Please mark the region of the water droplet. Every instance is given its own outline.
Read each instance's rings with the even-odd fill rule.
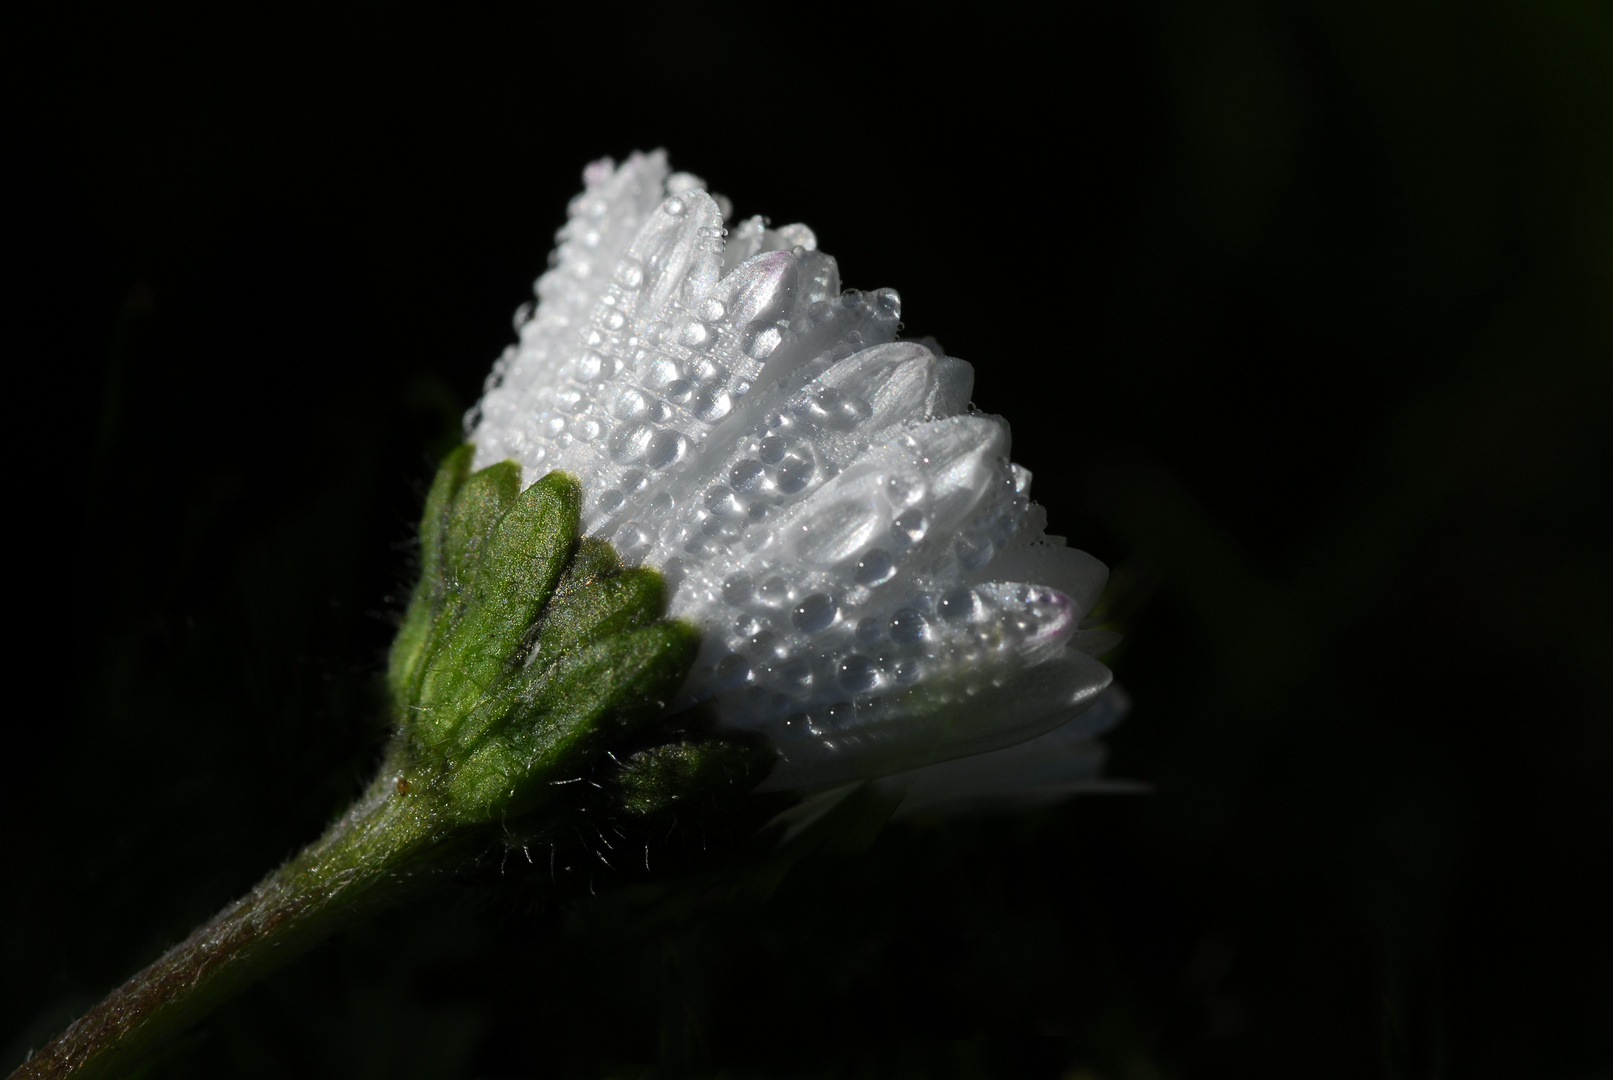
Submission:
[[[636,469],[624,472],[620,478],[620,486],[626,493],[635,494],[643,489],[647,481],[645,474]]]
[[[614,332],[620,331],[625,325],[626,320],[624,315],[619,310],[611,309],[603,317],[603,324],[607,330]]]
[[[743,512],[744,507],[732,489],[724,485],[717,485],[707,490],[704,499],[705,506],[715,515],[723,516],[728,515],[736,515]]]
[[[878,680],[878,672],[876,666],[869,658],[854,654],[843,659],[839,667],[839,683],[846,690],[853,693],[861,692],[872,688]]]
[[[625,496],[620,490],[611,489],[602,493],[599,497],[597,505],[602,512],[611,513],[620,508],[625,503]]]
[[[700,318],[706,322],[714,322],[722,319],[726,312],[726,306],[719,300],[713,298],[705,301],[700,310]]]
[[[879,312],[890,317],[898,317],[901,309],[901,299],[896,290],[888,288],[882,288],[875,291],[874,296],[874,303]]]
[[[609,453],[612,459],[620,464],[641,460],[644,458],[651,442],[659,433],[647,423],[639,422],[622,425],[613,433],[609,441]]]
[[[750,674],[750,663],[738,654],[730,654],[717,663],[714,674],[716,686],[720,689],[726,690],[743,683]]]
[[[870,643],[876,641],[882,636],[883,628],[881,620],[873,616],[868,616],[861,619],[857,624],[855,633],[858,640],[864,643]]]
[[[713,336],[707,326],[699,321],[691,321],[682,328],[679,337],[679,342],[686,347],[693,349],[701,349],[710,344]]]
[[[766,470],[761,463],[753,459],[744,459],[734,466],[730,472],[729,481],[732,487],[742,492],[754,492],[762,486]]]
[[[777,606],[787,602],[789,589],[786,580],[779,576],[773,576],[762,582],[760,590],[761,599],[770,605]]]
[[[956,541],[956,553],[959,564],[965,570],[975,570],[987,564],[991,559],[995,550],[989,538],[966,534],[958,537]]]
[[[958,621],[967,619],[975,614],[978,602],[973,590],[965,586],[954,589],[943,596],[939,605],[939,612],[942,618],[948,621]]]
[[[717,391],[703,390],[695,396],[694,409],[697,418],[709,423],[717,421],[728,414],[732,407],[732,399],[726,391],[719,389]]]
[[[574,366],[575,377],[581,382],[592,382],[597,380],[603,372],[605,367],[604,358],[597,352],[590,350],[582,353],[575,359]]]
[[[693,392],[693,386],[688,380],[678,379],[669,384],[664,391],[667,398],[672,401],[680,404],[687,403]]]
[[[782,333],[778,328],[770,326],[753,333],[747,335],[748,340],[745,349],[746,354],[754,359],[765,359],[777,348],[782,339]]]
[[[653,544],[656,535],[653,529],[635,522],[626,522],[616,530],[614,540],[618,553],[625,559],[635,559],[643,556]]]
[[[580,441],[591,442],[597,439],[603,433],[603,427],[598,421],[590,418],[573,425],[572,432]]]
[[[854,723],[857,718],[857,710],[851,702],[837,702],[829,706],[825,714],[828,724],[834,728],[843,728]]]
[[[924,639],[926,630],[926,621],[922,613],[912,608],[904,608],[894,613],[890,623],[890,635],[892,640],[900,644],[914,644]]]
[[[543,431],[546,436],[552,439],[562,435],[566,429],[566,422],[563,417],[551,416],[544,422]]]
[[[527,301],[520,305],[513,314],[512,321],[514,329],[518,335],[528,322],[532,319],[536,309],[535,301]]]
[[[892,523],[891,531],[894,539],[900,544],[909,546],[919,543],[923,538],[927,530],[927,521],[921,510],[913,509],[900,514]]]
[[[786,455],[778,468],[778,488],[786,494],[794,494],[808,485],[815,471],[815,465],[811,458],[800,453],[792,451]]]
[[[643,419],[648,412],[650,403],[646,395],[636,389],[627,389],[618,397],[614,411],[615,418],[625,421]]]
[[[787,689],[793,689],[797,691],[803,691],[809,688],[812,682],[812,674],[811,667],[805,660],[797,658],[788,661],[778,666],[777,671],[780,680]]]
[[[887,498],[894,507],[901,508],[908,507],[923,497],[925,486],[923,480],[917,477],[903,474],[893,474],[886,477],[884,484],[884,490]]]
[[[787,444],[782,437],[775,435],[769,435],[762,439],[758,448],[758,455],[761,461],[769,465],[775,465],[782,461],[785,455]]]
[[[814,593],[804,598],[794,609],[792,620],[795,627],[805,633],[811,634],[826,628],[834,622],[838,612],[838,606],[834,597],[821,593]]]
[[[722,595],[725,602],[731,605],[741,605],[751,597],[753,590],[752,580],[748,575],[736,574],[725,579],[722,585]]]
[[[677,364],[668,359],[663,358],[650,365],[647,375],[647,384],[656,388],[663,388],[680,379],[680,374]]]
[[[681,459],[687,450],[687,440],[679,433],[667,430],[660,430],[648,441],[644,454],[646,462],[650,467],[660,470],[666,469]]]
[[[630,257],[624,257],[617,266],[613,278],[616,284],[628,289],[637,289],[643,282],[643,270],[637,260]]]
[[[684,201],[676,196],[671,196],[664,201],[661,208],[667,215],[675,217],[682,216],[686,211],[686,205]]]
[[[884,550],[876,548],[869,551],[858,561],[854,577],[856,582],[860,585],[872,587],[888,582],[895,572],[895,564],[890,554]]]

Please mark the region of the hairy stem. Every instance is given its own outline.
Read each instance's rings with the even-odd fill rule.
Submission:
[[[465,831],[448,826],[425,788],[413,794],[392,769],[385,769],[362,798],[324,835],[111,994],[13,1072],[11,1080],[72,1077],[76,1080],[117,1077],[134,1068],[148,1055],[244,989],[331,934],[356,914],[391,903],[431,879],[444,860],[459,851]]]

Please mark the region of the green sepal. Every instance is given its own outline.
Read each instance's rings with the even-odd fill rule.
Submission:
[[[478,539],[471,526],[458,531],[458,517],[450,526],[450,552],[459,532],[468,539],[460,589],[439,617],[431,659],[420,682],[416,700],[419,742],[428,747],[475,738],[490,725],[486,720],[467,733],[460,728],[475,713],[506,713],[522,690],[518,673],[526,653],[525,643],[541,608],[550,598],[576,546],[581,493],[577,480],[558,472],[550,473],[507,502],[501,474],[515,467],[507,462],[471,476],[460,498],[466,517],[483,518],[492,502],[509,507]],[[487,474],[494,474],[487,483],[477,484]]]
[[[446,792],[462,820],[493,821],[529,810],[551,796],[554,786],[579,779],[590,762],[631,733],[637,725],[661,712],[686,675],[700,644],[697,630],[683,622],[663,622],[603,638],[559,660],[536,690],[533,701],[497,729],[454,767]]]
[[[433,624],[443,607],[446,593],[443,569],[444,552],[454,499],[469,473],[474,453],[473,445],[465,444],[450,453],[439,468],[426,500],[419,528],[420,558],[420,575],[389,656],[388,683],[395,709],[413,697]]]
[[[519,468],[509,461],[470,474],[471,447],[450,454],[431,489],[421,527],[422,576],[395,644],[389,673],[399,731],[400,774],[416,797],[434,800],[446,820],[466,824],[494,822],[528,811],[586,773],[647,720],[661,713],[686,677],[700,644],[694,626],[665,619],[667,591],[659,573],[647,568],[624,569],[609,543],[578,537],[582,494],[578,481],[556,471],[521,491]],[[644,780],[638,805],[673,799],[674,772],[662,767],[652,796]]]

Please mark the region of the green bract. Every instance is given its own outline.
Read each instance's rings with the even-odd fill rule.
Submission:
[[[466,444],[447,457],[432,486],[421,522],[421,576],[392,651],[388,679],[400,734],[398,790],[443,800],[442,814],[465,825],[500,820],[532,809],[642,722],[661,711],[686,674],[698,647],[698,633],[688,624],[664,619],[665,591],[660,575],[651,569],[624,569],[608,544],[578,536],[581,489],[575,478],[554,471],[521,492],[519,468],[508,461],[470,474],[473,448]]]

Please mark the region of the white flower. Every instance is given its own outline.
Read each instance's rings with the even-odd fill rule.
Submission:
[[[670,613],[702,628],[704,647],[673,710],[705,704],[723,727],[763,732],[781,756],[764,789],[812,789],[978,755],[947,783],[982,792],[1012,790],[1016,757],[989,754],[1066,726],[1110,684],[1110,672],[1093,657],[1114,644],[1114,634],[1079,627],[1107,580],[1103,564],[1044,532],[1045,512],[1029,500],[1030,473],[1009,461],[1009,425],[970,407],[973,368],[932,345],[898,338],[900,301],[894,290],[842,292],[837,267],[804,224],[772,229],[759,217],[726,231],[727,204],[656,153],[590,164],[532,304],[517,313],[520,341],[497,360],[482,401],[467,419],[479,468],[510,458],[521,464],[524,485],[557,468],[579,477],[584,487],[583,531],[613,542],[625,561],[659,567],[671,590]],[[1088,738],[1100,724],[1076,722],[1053,741],[1067,749],[1042,761],[1039,791],[1092,776],[1100,759]]]

